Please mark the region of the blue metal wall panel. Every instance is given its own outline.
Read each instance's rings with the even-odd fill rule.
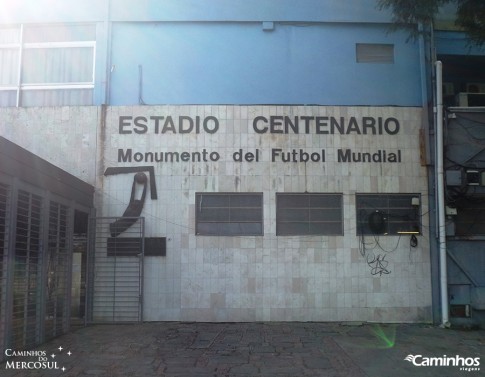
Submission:
[[[389,14],[378,10],[376,6],[376,0],[332,0],[328,1],[314,0],[230,0],[212,0],[208,1],[192,0],[163,1],[157,0],[135,1],[129,0],[113,2],[112,13],[112,20],[123,21],[131,20],[148,21],[166,20],[179,21],[306,21],[320,22],[324,21],[341,22],[389,22]]]
[[[455,261],[451,260],[449,261],[448,274],[449,272],[448,281],[449,284],[471,284],[475,283],[479,286],[485,286],[485,241],[467,241],[469,242],[448,240],[447,246]],[[467,276],[471,277],[472,281]]]
[[[485,47],[479,47],[475,45],[471,45],[465,33],[453,31],[436,31],[434,37],[435,35],[435,43],[436,51],[438,55],[485,55]]]
[[[139,90],[139,66],[143,69],[142,99],[147,104],[312,104],[335,105],[384,105],[421,106],[421,88],[418,47],[415,43],[405,43],[406,36],[398,33],[388,34],[385,26],[356,24],[275,23],[274,30],[264,31],[261,23],[114,23],[113,28],[112,50],[111,105],[138,104]],[[391,64],[368,64],[356,63],[355,43],[395,43],[395,62]]]
[[[58,1],[54,3],[50,0],[16,0],[3,7],[0,19],[8,18],[11,23],[22,22],[50,22],[101,21],[108,17],[114,21],[263,21],[309,21],[320,22],[324,21],[341,22],[388,22],[390,18],[388,13],[376,10],[376,0],[325,0],[219,0],[106,0]]]

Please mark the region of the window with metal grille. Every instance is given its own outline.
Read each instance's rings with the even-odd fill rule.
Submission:
[[[19,349],[33,346],[37,344],[40,338],[40,325],[39,321],[41,308],[41,288],[42,268],[41,239],[42,197],[22,190],[18,190],[15,247],[13,274],[13,289],[12,346]]]
[[[388,235],[411,234],[421,234],[420,209],[420,194],[356,194],[357,228],[357,234],[366,235]]]
[[[384,63],[389,64],[394,63],[394,44],[380,44],[360,43],[356,43],[356,59],[357,63]]]
[[[57,24],[55,25],[19,25],[0,28],[0,106],[47,106],[70,105],[91,105],[93,101],[96,34],[95,25],[69,25]]]
[[[282,194],[280,193],[276,195],[276,235],[343,235],[343,219],[342,194],[316,194],[300,193]]]
[[[262,193],[196,193],[196,235],[207,235],[220,236],[263,235],[263,197]]]

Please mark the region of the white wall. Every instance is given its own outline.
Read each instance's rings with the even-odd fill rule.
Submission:
[[[101,109],[97,107],[77,107],[42,107],[20,108],[0,108],[0,135],[75,176],[94,186],[96,185],[96,170],[97,132]]]

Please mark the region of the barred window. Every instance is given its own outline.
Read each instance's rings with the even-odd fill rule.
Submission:
[[[276,227],[276,235],[343,235],[343,219],[342,194],[314,194],[302,193],[280,194],[276,194],[276,205],[277,211],[276,218],[277,222]]]
[[[262,193],[196,193],[196,235],[202,235],[225,236],[258,235],[263,235],[263,197]]]
[[[356,194],[357,226],[357,234],[366,235],[387,235],[410,234],[421,234],[420,209],[420,194]]]

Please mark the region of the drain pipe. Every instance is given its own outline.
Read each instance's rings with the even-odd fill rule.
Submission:
[[[436,184],[437,198],[439,245],[440,277],[441,305],[442,317],[442,327],[450,327],[449,319],[448,304],[447,262],[446,239],[445,207],[444,190],[444,174],[443,131],[443,108],[442,85],[442,61],[436,61],[436,139],[436,172],[437,182]]]

